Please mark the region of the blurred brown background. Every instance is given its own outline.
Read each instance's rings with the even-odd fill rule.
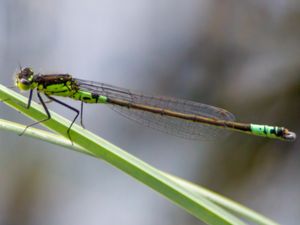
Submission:
[[[13,76],[19,65],[30,66],[40,73],[67,72],[84,79],[94,80],[155,94],[173,96],[197,101],[225,108],[234,113],[239,121],[285,126],[300,134],[300,2],[296,0],[252,0],[236,1],[230,0],[150,1],[144,0],[122,1],[89,0],[80,2],[65,0],[40,1],[0,0],[0,82],[8,86],[13,84]],[[153,191],[99,160],[35,140],[0,131],[0,225],[29,224],[129,224],[160,225],[203,224]],[[204,186],[233,199],[283,224],[299,224],[300,216],[300,142],[287,143],[239,134],[232,134],[227,139],[210,142],[199,142],[180,139],[140,126],[121,117],[103,106],[92,105],[85,108],[85,124],[87,128],[156,167]],[[0,110],[1,118],[29,124],[31,121],[1,103]],[[74,115],[56,104],[49,104],[50,108],[70,118]],[[66,101],[78,108],[79,103]]]

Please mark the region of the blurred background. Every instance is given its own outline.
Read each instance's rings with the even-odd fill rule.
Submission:
[[[156,1],[140,0],[124,1],[92,0],[81,1],[61,0],[42,1],[36,0],[0,0],[0,83],[12,87],[14,74],[18,69],[18,65],[30,66],[40,73],[69,73],[84,79],[99,81],[151,94],[173,96],[222,107],[234,113],[239,121],[285,126],[300,134],[300,0],[246,0],[242,1],[226,0],[174,0]],[[163,225],[202,224],[202,223],[155,192],[102,161],[43,142],[0,131],[0,225],[97,224]],[[300,219],[300,141],[289,143],[232,133],[227,139],[205,142],[185,140],[155,131],[131,122],[102,105],[87,105],[85,109],[84,121],[87,128],[145,161],[160,169],[208,188],[239,202],[283,224],[298,224]],[[33,122],[1,103],[0,108],[1,118],[28,124]],[[72,119],[74,114],[51,102],[48,107]],[[80,107],[80,102],[66,101],[76,107]]]

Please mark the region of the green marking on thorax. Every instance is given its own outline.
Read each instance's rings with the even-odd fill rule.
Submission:
[[[280,138],[280,136],[278,136],[278,133],[280,128],[278,127],[270,126],[266,125],[262,125],[252,124],[250,125],[252,133],[252,134],[265,137],[274,138]]]
[[[65,83],[51,84],[50,84],[46,86],[42,85],[44,84],[40,84],[37,86],[37,90],[43,92],[47,95],[52,95],[66,97],[70,97],[75,93],[78,91],[72,87],[72,83],[69,81]]]

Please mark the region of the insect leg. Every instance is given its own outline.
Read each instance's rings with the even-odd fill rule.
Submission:
[[[27,107],[25,108],[29,109],[31,104],[33,92],[33,91],[31,88],[28,100]],[[41,100],[41,96],[40,98],[39,93],[37,93],[39,97],[40,102],[41,102],[42,104],[43,100]]]
[[[37,92],[37,95],[44,109],[46,114],[47,114],[47,118],[44,119],[31,124],[26,126],[22,133],[18,135],[22,136],[28,128],[40,123],[44,122],[52,118],[51,117],[51,116],[49,111],[46,105],[39,92]],[[30,106],[32,98],[32,91],[33,93],[32,89],[29,96],[28,105],[27,103],[27,108],[30,108]]]
[[[70,132],[71,128],[78,117],[80,113],[81,112],[77,109],[57,99],[51,96],[46,95],[46,97],[55,102],[62,105],[71,110],[77,113],[76,114],[76,115],[71,123],[71,124],[68,129],[67,132],[68,136],[72,143],[73,143],[71,137]]]
[[[85,128],[83,122],[83,106],[84,102],[82,101],[81,101],[81,105],[80,116],[80,123],[83,128]]]

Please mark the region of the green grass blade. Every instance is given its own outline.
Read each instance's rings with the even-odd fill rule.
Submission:
[[[186,189],[196,194],[206,198],[227,209],[237,214],[258,224],[274,225],[278,225],[277,223],[265,217],[242,205],[211,191],[200,186],[185,180],[169,174],[162,171],[159,172],[163,175],[168,177],[178,184],[183,186]],[[80,146],[76,145],[77,144],[72,145],[69,140],[59,135],[51,133],[50,132],[30,127],[24,135],[30,137],[48,142],[54,144],[77,151],[83,153],[90,155],[88,151]],[[0,130],[4,130],[13,132],[19,134],[25,129],[25,125],[1,119],[0,120]]]
[[[68,139],[60,135],[56,134],[46,131],[32,127],[29,127],[26,131],[23,136],[25,136],[40,140],[67,148],[73,150],[89,155],[93,156],[90,152],[80,146],[76,144],[72,145]],[[26,127],[25,125],[6,120],[0,118],[0,130],[4,130],[12,132],[17,134],[21,134],[24,130]]]
[[[226,209],[227,209],[236,214],[240,215],[240,216],[258,224],[271,225],[279,225],[279,224],[264,216],[240,204],[220,195],[216,193],[205,188],[180,178],[161,171],[166,177],[168,177],[184,187],[196,195],[201,195],[199,196],[204,197],[221,206]]]
[[[200,196],[186,189],[181,185],[164,175],[158,170],[144,162],[131,155],[119,148],[77,125],[74,125],[71,132],[71,135],[75,146],[79,146],[86,150],[86,153],[98,158],[102,159],[143,183],[160,193],[164,196],[183,208],[196,217],[209,224],[244,224],[243,222],[231,214],[207,199]],[[4,101],[4,103],[16,109],[25,115],[30,117],[36,121],[44,119],[46,116],[41,106],[33,102],[30,109],[26,109],[27,98],[9,89],[4,86],[0,85],[0,100]],[[51,112],[52,119],[42,124],[43,125],[61,135],[67,137],[66,131],[71,121],[69,121],[55,113]]]

